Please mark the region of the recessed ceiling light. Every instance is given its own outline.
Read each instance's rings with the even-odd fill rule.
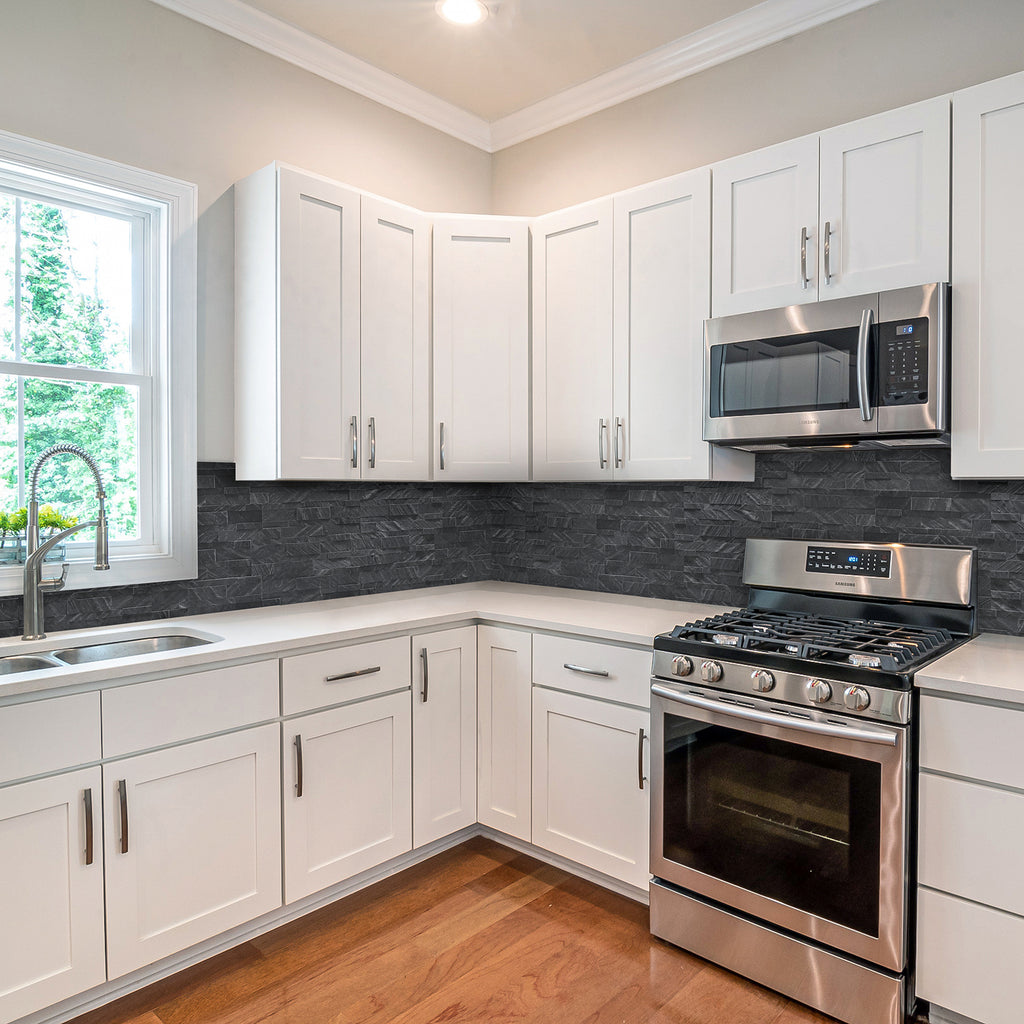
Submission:
[[[438,13],[446,20],[455,24],[464,25],[471,25],[479,23],[487,17],[489,11],[482,0],[442,0],[437,6]]]

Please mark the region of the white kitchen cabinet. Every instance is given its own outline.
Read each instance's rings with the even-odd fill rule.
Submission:
[[[363,195],[361,209],[361,266],[360,409],[361,439],[357,456],[363,479],[396,480],[426,480],[430,478],[430,408],[429,404],[430,348],[430,223],[427,217],[410,208]]]
[[[753,455],[728,449],[717,449],[703,441],[703,320],[710,315],[711,176],[706,167],[616,195],[613,208],[614,270],[612,477],[624,480],[707,479],[753,479]]]
[[[646,889],[649,881],[649,712],[572,694],[535,687],[533,697],[533,844],[640,888]]]
[[[6,1024],[105,981],[101,799],[101,770],[95,767],[0,789],[0,877],[4,878],[0,909],[0,1022]]]
[[[434,406],[432,442],[434,477],[439,480],[529,480],[529,239],[527,222],[519,219],[465,216],[436,219],[433,230],[433,386]]]
[[[107,763],[103,770],[108,972],[113,979],[241,924],[281,905],[280,730],[276,723]]]
[[[359,477],[357,446],[360,393],[360,194],[336,183],[274,163],[235,184],[235,418],[236,474],[239,479],[290,479],[335,480]]]
[[[533,475],[535,480],[610,480],[612,476],[612,233],[613,203],[610,197],[536,219],[532,227],[533,265]]]
[[[413,846],[417,848],[475,823],[477,819],[476,758],[476,626],[468,626],[412,636],[413,672]]]
[[[1021,301],[1020,270],[1024,256],[1024,195],[1021,188],[1021,169],[1024,164],[1024,72],[953,94],[953,250],[951,467],[953,478],[1024,478],[1024,408],[1020,400],[1018,383],[1024,373],[1024,305]]]
[[[941,97],[730,159],[713,166],[712,315],[720,316],[949,280],[949,166],[950,126],[948,97]]]
[[[528,842],[531,838],[531,729],[531,658],[532,638],[530,633],[504,628],[480,625],[477,632],[478,653],[477,688],[479,732],[478,761],[478,822]]]
[[[289,721],[284,728],[284,883],[285,903],[290,903],[408,851],[412,848],[412,811],[411,714],[409,689]]]

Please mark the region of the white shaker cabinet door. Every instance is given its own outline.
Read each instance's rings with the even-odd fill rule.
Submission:
[[[472,824],[477,821],[476,752],[477,713],[476,696],[476,626],[467,626],[412,637],[413,673],[413,847],[417,848]]]
[[[430,220],[411,208],[363,195],[361,209],[361,335],[361,434],[359,460],[363,479],[390,480],[428,480],[430,476],[429,443],[429,369],[430,353],[429,290]]]
[[[953,94],[953,236],[956,242],[953,253],[951,459],[952,475],[957,478],[1024,478],[1024,413],[1019,384],[1024,375],[1024,304],[1021,300],[1021,278],[1024,262],[1024,193],[1021,170],[1024,165],[1024,77],[1024,72]]]
[[[479,732],[478,765],[478,822],[528,842],[531,838],[531,666],[532,636],[528,632],[482,625],[478,629],[478,710]]]
[[[250,920],[281,905],[280,730],[276,723],[109,763],[103,767],[108,970],[111,980]]]
[[[712,292],[712,316],[719,316],[817,301],[818,136],[810,136],[726,160],[712,168],[713,185]]]
[[[716,451],[703,440],[703,320],[710,315],[711,175],[706,167],[614,196],[614,418],[612,428],[613,475],[616,479],[635,480],[737,478],[752,480],[753,455],[727,450]]]
[[[595,480],[612,478],[612,200],[607,198],[537,219],[532,225],[533,281],[533,473],[535,480]]]
[[[533,701],[533,844],[644,890],[649,884],[649,712],[570,694],[535,687]]]
[[[823,300],[949,280],[950,124],[949,97],[941,97],[834,128],[820,135],[820,187],[818,264],[819,298]]]
[[[101,769],[93,768],[0,789],[0,875],[3,879],[0,901],[0,1021],[5,1024],[104,982],[106,978],[104,948],[102,827],[101,816]]]
[[[467,216],[438,219],[433,226],[434,418],[431,445],[435,480],[526,481],[529,477],[529,241],[527,221]]]
[[[409,688],[402,691],[290,721],[284,728],[284,803],[285,903],[290,903],[411,850],[411,718]]]

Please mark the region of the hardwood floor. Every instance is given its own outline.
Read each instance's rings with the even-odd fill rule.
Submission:
[[[477,838],[409,870],[110,1005],[77,1018],[74,1024],[460,1024],[464,1022],[555,1024],[826,1024],[830,1019],[649,936],[647,908],[483,838]]]

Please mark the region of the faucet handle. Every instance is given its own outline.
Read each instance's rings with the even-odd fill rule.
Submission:
[[[62,565],[62,571],[59,578],[53,578],[41,579],[38,585],[40,589],[49,592],[57,592],[64,588],[69,569],[69,563],[65,562]]]

